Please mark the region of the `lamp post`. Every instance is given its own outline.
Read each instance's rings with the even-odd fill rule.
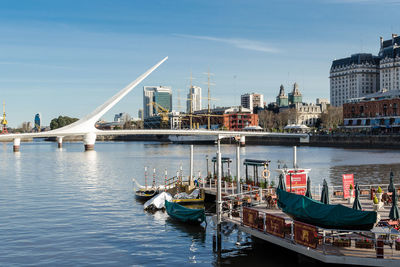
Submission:
[[[287,171],[288,168],[286,164],[284,164],[283,167],[285,176],[284,179],[284,183],[286,183],[286,179]],[[290,177],[290,191],[291,189],[291,175]]]
[[[206,156],[206,162],[207,164],[206,168],[207,172],[207,179],[209,175],[209,158],[207,154]]]

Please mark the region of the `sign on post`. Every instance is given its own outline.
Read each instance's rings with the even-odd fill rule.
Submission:
[[[343,185],[343,197],[346,199],[350,197],[350,184],[353,185],[353,189],[354,187],[354,175],[352,174],[344,174],[342,175]]]
[[[304,171],[306,170],[289,170],[286,175],[286,188],[289,192],[291,188],[291,192],[301,195],[305,195],[307,183],[307,172]]]

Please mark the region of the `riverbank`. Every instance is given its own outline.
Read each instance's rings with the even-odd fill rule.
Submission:
[[[346,148],[375,148],[400,149],[400,135],[311,135],[308,143],[302,143],[296,138],[263,137],[246,137],[246,145],[262,145],[297,146],[331,147]]]
[[[400,135],[310,135],[309,143],[300,143],[299,138],[288,138],[264,136],[261,137],[257,136],[246,136],[246,145],[262,145],[285,146],[301,146],[324,147],[351,148],[370,148],[374,149],[378,148],[393,149],[400,149]],[[167,135],[128,135],[120,136],[110,135],[108,136],[97,136],[97,141],[142,141],[165,142],[172,142]],[[73,137],[65,137],[64,142],[82,141],[82,136],[75,136]],[[234,139],[225,139],[221,142],[226,144],[235,143]],[[46,138],[45,141],[56,141],[56,138]],[[214,142],[202,142],[205,144],[211,144]],[[22,141],[32,142],[32,139]],[[6,142],[12,142],[12,139],[5,141]]]

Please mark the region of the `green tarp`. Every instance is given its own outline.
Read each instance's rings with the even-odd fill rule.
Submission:
[[[324,204],[318,201],[308,198],[304,196],[291,193],[278,189],[277,188],[278,204],[282,211],[290,215],[296,220],[329,229],[364,230],[370,230],[377,221],[377,213],[373,211],[362,211],[349,208],[339,204],[335,205]]]
[[[169,216],[173,218],[174,219],[184,222],[193,223],[197,223],[199,224],[203,222],[206,218],[204,209],[195,209],[187,208],[177,203],[171,202],[170,202],[166,200],[165,203],[166,210]]]

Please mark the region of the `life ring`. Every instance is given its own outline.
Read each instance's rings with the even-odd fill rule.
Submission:
[[[270,171],[268,169],[264,169],[262,173],[262,177],[265,179],[268,179],[270,176]]]

